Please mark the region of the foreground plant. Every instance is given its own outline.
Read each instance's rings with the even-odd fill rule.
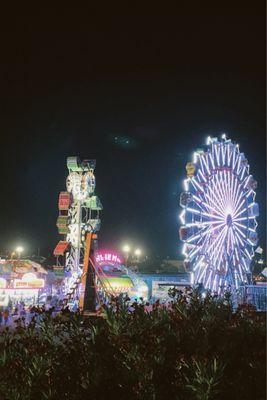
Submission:
[[[240,307],[234,312],[229,294],[222,298],[208,294],[204,298],[196,291],[184,294],[173,290],[171,304],[167,307],[158,302],[152,305],[144,303],[130,303],[125,299],[113,299],[105,309],[102,317],[86,318],[78,314],[60,315],[54,319],[48,314],[44,314],[39,322],[33,321],[27,328],[22,324],[13,331],[5,330],[0,334],[0,399],[7,400],[16,399],[25,400],[60,399],[76,400],[117,398],[122,399],[162,399],[171,398],[179,400],[240,399],[265,399],[265,318],[252,307],[247,305]]]

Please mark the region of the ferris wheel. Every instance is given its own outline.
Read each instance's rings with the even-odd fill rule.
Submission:
[[[220,293],[227,289],[233,290],[244,284],[250,283],[251,277],[251,262],[258,239],[256,230],[257,226],[256,218],[259,214],[258,205],[255,201],[257,183],[250,174],[248,162],[244,154],[239,151],[239,145],[232,142],[223,135],[221,139],[208,137],[205,150],[199,150],[194,153],[193,160],[186,165],[187,177],[184,181],[184,191],[180,197],[180,204],[183,209],[180,215],[181,224],[180,231],[180,239],[184,242],[183,251],[185,258],[185,265],[191,273],[191,283],[202,284],[205,288],[215,292]]]

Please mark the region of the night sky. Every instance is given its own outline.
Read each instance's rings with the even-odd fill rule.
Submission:
[[[12,11],[2,15],[0,45],[0,120],[1,146],[0,253],[21,243],[32,253],[39,247],[44,255],[55,246],[59,238],[56,226],[58,192],[65,189],[66,157],[72,155],[97,159],[96,174],[97,192],[104,206],[99,246],[118,246],[125,241],[133,242],[149,253],[178,256],[180,249],[178,234],[179,195],[185,175],[185,164],[191,157],[193,150],[204,145],[206,136],[226,132],[231,139],[238,142],[248,158],[252,173],[258,182],[257,199],[260,207],[259,232],[261,245],[265,244],[265,193],[266,187],[265,164],[265,2],[257,1],[247,9],[242,2],[239,7],[210,9],[181,7],[175,10],[115,10],[103,8],[101,14],[85,9],[40,10],[35,12]]]

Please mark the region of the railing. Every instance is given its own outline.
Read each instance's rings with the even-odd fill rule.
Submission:
[[[246,303],[253,304],[259,312],[260,311],[267,311],[267,286],[249,285],[245,286],[241,286],[239,289],[240,293],[240,298],[242,303]]]

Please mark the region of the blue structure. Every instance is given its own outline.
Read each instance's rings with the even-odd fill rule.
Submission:
[[[153,283],[154,282],[174,282],[181,285],[188,286],[190,285],[190,274],[186,273],[182,273],[173,275],[169,274],[138,274],[143,281],[148,285],[149,291],[149,298],[153,297],[152,289]]]
[[[246,303],[254,305],[258,311],[267,311],[267,286],[251,285],[244,286],[240,286],[236,294],[234,303],[236,308],[238,304],[244,304]],[[157,299],[153,294],[153,282],[162,283],[166,282],[166,284],[171,283],[176,284],[180,286],[188,287],[192,286],[190,283],[190,273],[178,274],[137,274],[148,286],[149,291],[148,296],[152,301]]]
[[[249,285],[245,286],[241,286],[239,289],[242,303],[246,303],[254,305],[258,311],[267,311],[267,286],[252,285]]]

